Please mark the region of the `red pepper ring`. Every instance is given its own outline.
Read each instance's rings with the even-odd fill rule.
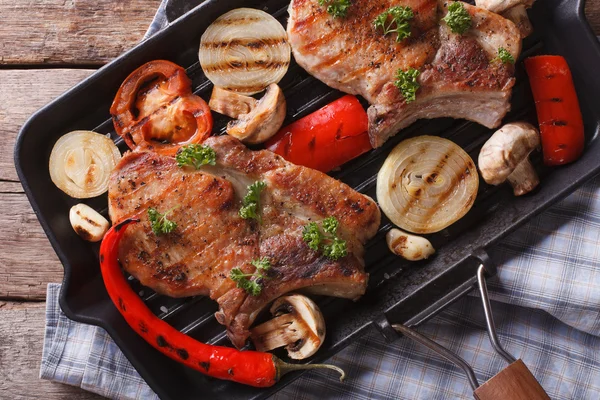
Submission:
[[[122,272],[117,258],[119,244],[128,226],[139,221],[139,219],[127,219],[111,228],[105,235],[100,248],[100,263],[102,276],[109,296],[130,327],[152,346],[168,357],[204,374],[215,378],[232,381],[256,387],[271,387],[286,373],[297,370],[324,368],[333,369],[341,374],[340,381],[345,377],[344,371],[334,365],[316,364],[299,365],[286,363],[270,353],[251,351],[241,351],[229,347],[208,345],[200,342],[180,332],[167,323],[155,316],[131,288]]]
[[[139,147],[167,155],[174,155],[182,145],[202,142],[211,134],[213,123],[211,112],[205,101],[191,92],[191,81],[187,76],[184,68],[165,60],[155,60],[147,63],[135,70],[124,80],[115,97],[110,110],[116,131],[131,149]]]

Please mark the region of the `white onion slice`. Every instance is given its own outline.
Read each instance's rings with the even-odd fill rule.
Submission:
[[[58,188],[73,198],[89,198],[97,196],[107,191],[109,178],[112,171],[121,157],[119,150],[111,139],[101,134],[89,131],[73,131],[61,137],[54,146],[50,156],[49,167],[51,179]]]
[[[248,8],[240,8],[231,11],[221,16],[210,25],[201,37],[199,56],[200,63],[207,78],[216,86],[240,94],[251,95],[262,91],[270,84],[279,82],[286,73],[290,63],[291,49],[287,39],[287,33],[281,24],[272,16],[262,11]]]
[[[377,187],[377,199],[382,210],[391,221],[402,229],[415,233],[424,234],[440,231],[463,217],[472,206],[476,198],[479,182],[477,171],[472,159],[461,147],[446,139],[430,136],[420,136],[405,140],[397,145],[387,158],[378,174]]]

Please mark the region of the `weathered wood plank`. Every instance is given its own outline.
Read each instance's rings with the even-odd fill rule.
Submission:
[[[585,13],[592,28],[597,35],[600,35],[600,0],[587,0],[585,8]]]
[[[14,167],[13,152],[16,136],[23,123],[38,109],[93,73],[93,70],[62,69],[53,69],[49,70],[0,70],[0,121],[0,171],[0,180],[18,181]],[[0,4],[0,13],[2,9]]]
[[[46,287],[48,282],[61,282],[63,275],[63,268],[51,246],[36,217],[24,193],[0,193],[0,202],[3,210],[0,214],[0,298],[36,300],[41,300],[45,298]]]
[[[66,399],[97,400],[103,397],[70,386],[45,381],[38,378],[43,342],[45,314],[45,303],[17,303],[0,301],[0,398],[18,400],[43,398],[48,399]]]
[[[3,139],[0,143],[0,180],[0,203],[4,211],[0,214],[0,298],[44,300],[47,282],[61,282],[63,274],[62,266],[50,245],[17,179],[13,161],[13,149],[16,136],[20,127],[30,115],[42,106],[94,72],[93,70],[77,70],[56,69],[52,70],[0,70],[0,115],[0,134]]]
[[[2,42],[0,49],[0,64],[38,64],[43,63],[66,64],[102,64],[112,59],[137,43],[142,37],[161,0],[100,0],[96,1],[58,0],[44,0],[40,1],[26,0],[17,1],[9,0],[0,0],[0,35]],[[586,6],[587,14],[596,32],[600,32],[600,3],[595,0],[590,0]]]
[[[161,0],[98,0],[94,1],[74,0],[0,0],[0,64],[102,64],[114,58],[133,46],[141,40],[151,21]]]

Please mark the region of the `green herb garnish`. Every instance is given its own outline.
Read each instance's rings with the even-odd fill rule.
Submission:
[[[334,235],[338,232],[337,231],[339,224],[338,220],[335,217],[331,216],[322,221],[322,225],[325,232]]]
[[[318,226],[314,221],[304,227],[303,232],[303,239],[312,250],[317,251],[319,250],[319,247],[324,237],[320,230]]]
[[[492,59],[491,62],[501,61],[502,63],[509,64],[514,64],[515,62],[514,58],[510,53],[509,51],[502,47],[501,46],[498,50],[498,54],[496,58]]]
[[[209,164],[214,166],[216,163],[216,152],[210,147],[205,145],[195,144],[191,144],[182,147],[177,151],[176,160],[179,167],[189,166],[193,167],[198,170],[201,166]]]
[[[256,219],[259,221],[261,220],[259,211],[260,195],[261,191],[267,186],[265,182],[257,181],[248,187],[248,191],[246,195],[243,200],[243,206],[240,208],[239,213],[240,217],[244,219]]]
[[[336,260],[347,255],[347,249],[346,242],[342,240],[337,237],[334,237],[331,243],[325,244],[323,247],[323,253],[328,259]]]
[[[154,234],[158,236],[172,232],[177,226],[176,222],[170,221],[167,217],[167,215],[172,212],[174,208],[168,211],[163,214],[159,213],[155,208],[147,208],[148,215],[151,225],[152,230]]]
[[[420,86],[421,85],[417,82],[417,78],[421,72],[413,68],[411,68],[406,71],[399,69],[396,75],[396,79],[393,84],[399,89],[406,102],[409,103],[416,100],[416,93]]]
[[[306,225],[303,230],[303,239],[312,250],[317,251],[321,250],[324,256],[332,260],[336,260],[347,255],[347,249],[346,242],[337,236],[337,231],[339,224],[338,220],[334,217],[329,217],[322,221],[323,230],[325,233],[322,232],[317,223],[313,222]]]
[[[253,296],[257,296],[261,293],[263,280],[268,278],[264,273],[270,269],[271,265],[269,259],[264,257],[250,261],[256,268],[255,272],[251,274],[246,274],[239,268],[233,268],[230,272],[230,278],[237,283],[237,287],[243,289]]]
[[[351,0],[319,0],[318,3],[322,6],[327,6],[326,11],[334,17],[339,18],[343,18],[347,16],[348,9],[351,5]]]
[[[414,18],[414,13],[410,7],[396,6],[390,8],[379,15],[373,22],[376,29],[378,28],[382,29],[384,36],[390,33],[394,32],[398,35],[396,39],[398,43],[411,35],[411,30],[409,22]]]
[[[443,19],[450,28],[453,33],[464,34],[468,30],[469,30],[472,24],[471,16],[465,8],[462,2],[456,1],[448,6],[448,13]]]

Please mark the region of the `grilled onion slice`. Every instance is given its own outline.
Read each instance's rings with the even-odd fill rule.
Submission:
[[[109,178],[112,171],[121,157],[119,150],[111,139],[101,134],[89,131],[73,131],[61,137],[54,146],[50,156],[49,167],[51,179],[57,187],[70,196],[77,199],[95,197],[107,191]]]
[[[274,17],[262,11],[248,8],[239,8],[231,11],[221,16],[210,25],[201,37],[199,56],[200,63],[207,78],[216,86],[240,94],[250,95],[263,91],[270,83],[277,83],[283,78],[289,66],[291,50],[285,29]]]
[[[479,180],[475,165],[469,155],[457,145],[446,139],[430,136],[420,136],[405,140],[397,145],[387,158],[378,174],[377,187],[377,199],[382,210],[391,221],[402,229],[415,233],[424,234],[440,231],[463,217],[473,205],[477,194]]]

